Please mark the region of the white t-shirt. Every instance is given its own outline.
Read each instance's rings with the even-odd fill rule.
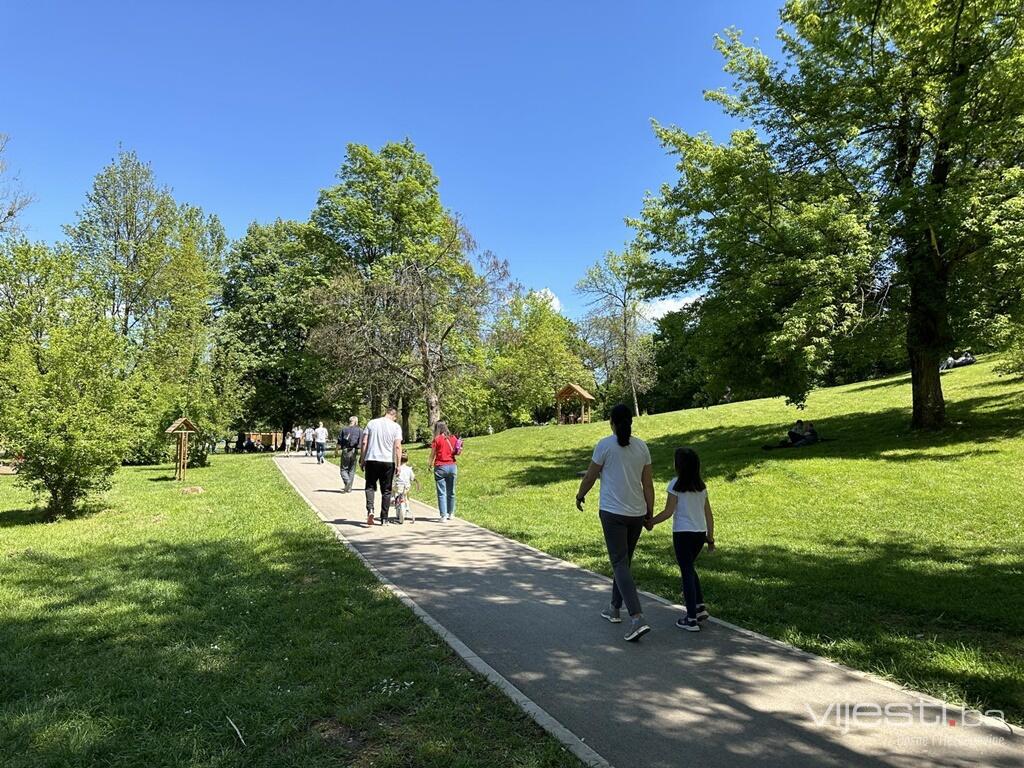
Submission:
[[[304,433],[304,439],[307,441],[313,441],[314,431],[312,428],[307,428]]]
[[[298,440],[302,438],[302,434],[303,434],[302,430],[300,427],[296,427],[293,431],[293,435],[296,440]]]
[[[401,426],[394,421],[385,417],[380,417],[370,421],[366,428],[367,447],[364,456],[364,460],[391,463],[395,462],[395,453],[394,448],[396,443],[401,444],[402,434]]]
[[[328,438],[328,430],[324,427],[321,426],[314,430],[315,441],[317,442],[326,443]]]
[[[707,532],[707,525],[704,510],[707,497],[707,491],[691,492],[678,492],[673,489],[677,480],[673,479],[667,486],[667,493],[676,496],[676,507],[673,516],[673,532]]]
[[[412,486],[415,476],[413,468],[408,464],[404,464],[398,469],[395,486],[396,491],[400,493],[406,493]]]
[[[631,437],[629,446],[619,446],[615,435],[610,435],[597,443],[591,460],[603,467],[600,478],[600,491],[599,510],[626,516],[644,517],[647,512],[647,506],[643,491],[642,474],[644,467],[651,464],[650,452],[645,442],[636,437]]]

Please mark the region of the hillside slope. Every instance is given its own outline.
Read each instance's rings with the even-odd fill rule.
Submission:
[[[645,417],[635,422],[634,433],[648,441],[653,455],[659,506],[663,501],[676,445],[692,445],[701,455],[717,519],[719,551],[699,562],[712,613],[834,659],[966,704],[1002,709],[1012,721],[1024,718],[1024,381],[996,375],[992,359],[944,375],[950,426],[938,435],[909,433],[910,386],[906,376],[815,391],[802,414],[778,398]],[[460,462],[459,515],[591,569],[609,574],[597,516],[596,490],[582,514],[572,507],[579,472],[587,466],[593,444],[609,431],[606,423],[592,425],[526,428],[468,440]],[[641,540],[636,567],[640,586],[679,601],[679,583],[667,524]],[[762,444],[777,442],[797,416],[813,421],[827,442],[805,449],[762,451]]]

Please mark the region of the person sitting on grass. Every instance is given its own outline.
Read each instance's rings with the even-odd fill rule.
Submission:
[[[709,553],[715,552],[714,527],[714,518],[708,497],[706,486],[700,475],[700,460],[695,451],[689,448],[681,447],[676,449],[674,457],[676,476],[668,485],[664,510],[647,524],[648,530],[671,517],[673,521],[673,543],[676,560],[681,572],[682,589],[686,606],[686,614],[675,623],[677,627],[686,631],[695,632],[700,630],[700,623],[709,618],[699,578],[694,563],[706,544]]]
[[[787,434],[788,440],[788,445],[795,445],[804,439],[806,432],[806,427],[803,421],[798,419],[793,428],[789,430]]]
[[[411,512],[411,508],[409,504],[409,496],[414,482],[416,486],[416,491],[420,491],[420,485],[413,469],[409,463],[408,452],[402,451],[400,462],[400,466],[396,474],[393,494],[394,504],[398,514],[398,523],[403,524],[407,516],[411,523],[415,523],[415,517]]]
[[[793,428],[788,431],[787,438],[783,440],[777,445],[769,444],[763,446],[763,450],[772,450],[782,448],[791,448],[804,447],[819,442],[819,437],[812,423],[808,422],[806,423],[801,420],[797,420]]]

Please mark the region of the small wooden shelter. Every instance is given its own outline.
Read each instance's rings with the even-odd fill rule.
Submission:
[[[189,435],[199,431],[192,422],[186,417],[181,417],[165,430],[165,434],[173,434],[177,436],[177,451],[176,460],[175,479],[179,481],[184,480],[188,462],[188,451]]]
[[[591,420],[593,403],[597,400],[591,394],[575,383],[569,383],[556,394],[557,423],[589,423]],[[563,413],[563,405],[567,410]]]

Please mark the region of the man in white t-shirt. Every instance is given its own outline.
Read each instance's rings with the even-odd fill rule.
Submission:
[[[371,420],[363,433],[360,462],[364,473],[367,517],[367,524],[372,525],[374,521],[374,502],[375,490],[379,486],[381,493],[381,524],[388,524],[395,469],[400,460],[402,449],[402,429],[397,423],[397,410],[392,407],[387,410],[384,416]]]
[[[303,438],[305,453],[306,456],[313,456],[314,440],[314,429],[311,427],[307,427],[303,434]]]
[[[328,435],[328,431],[324,426],[321,420],[314,432],[314,438],[317,462],[319,464],[323,464],[325,460],[325,452]]]
[[[290,435],[293,449],[296,453],[300,450],[301,446],[303,431],[302,426],[295,426],[292,430]]]

